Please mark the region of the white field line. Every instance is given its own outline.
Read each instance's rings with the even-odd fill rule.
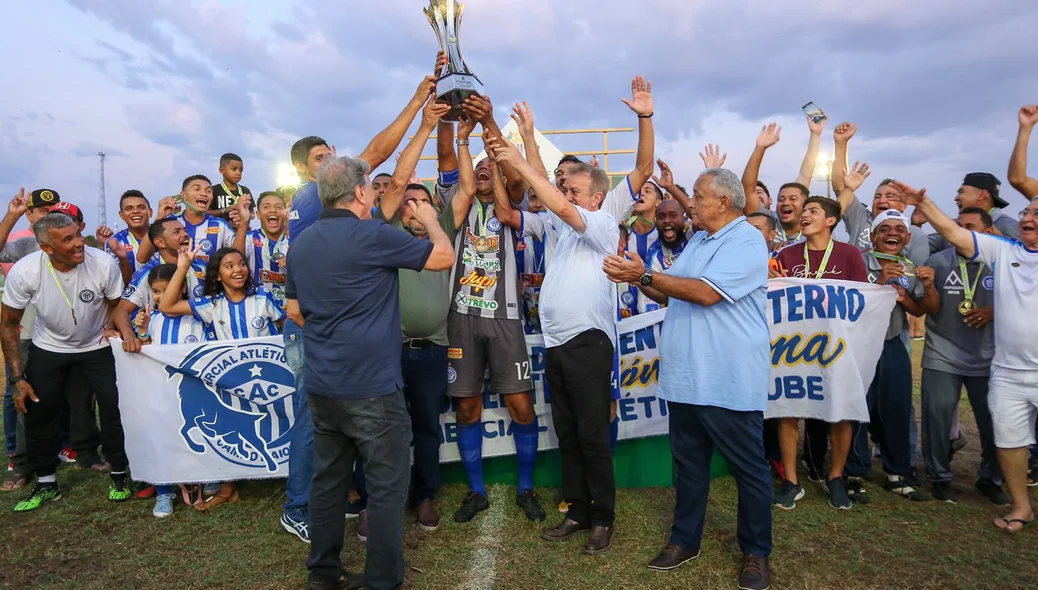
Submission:
[[[500,534],[503,524],[504,517],[502,504],[499,498],[495,498],[491,502],[489,509],[476,517],[478,521],[478,534],[470,560],[470,564],[460,588],[466,590],[490,590],[495,587],[497,568],[496,556],[500,545]]]

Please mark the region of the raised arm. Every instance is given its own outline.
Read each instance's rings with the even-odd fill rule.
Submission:
[[[660,169],[660,176],[653,176],[653,181],[668,193],[671,194],[690,218],[692,217],[694,211],[691,198],[683,191],[675,183],[672,171],[668,164],[661,159],[657,159],[657,164]]]
[[[423,110],[422,120],[418,130],[413,138],[401,154],[393,173],[388,187],[379,206],[386,220],[391,220],[396,215],[403,200],[404,194],[420,158],[425,145],[440,120],[451,108],[448,104],[436,102],[434,97],[430,97]]]
[[[523,159],[514,145],[501,137],[487,140],[487,152],[494,151],[498,161],[506,162],[516,169],[524,181],[529,184],[543,204],[577,232],[583,234],[586,228],[585,224],[575,205],[568,200],[546,177],[540,176],[538,172]]]
[[[975,242],[972,232],[961,227],[952,219],[942,212],[936,204],[927,197],[925,188],[917,190],[899,181],[895,181],[893,185],[900,191],[905,202],[920,209],[937,232],[945,238],[957,250],[959,254],[968,259],[974,258],[976,254]]]
[[[14,227],[20,218],[24,215],[27,210],[27,200],[25,196],[25,190],[23,186],[19,191],[12,199],[9,205],[8,210],[2,221],[0,221],[0,249],[6,246],[9,236]]]
[[[433,244],[433,250],[425,264],[424,270],[437,271],[446,270],[452,267],[455,261],[455,252],[451,241],[438,222],[436,210],[428,203],[424,201],[414,201],[413,205],[416,216],[426,229],[429,241]]]
[[[828,118],[816,123],[810,117],[806,117],[807,123],[810,131],[809,144],[803,160],[801,164],[799,173],[796,182],[810,188],[814,176],[814,172],[820,148],[821,136]]]
[[[522,212],[513,208],[498,165],[496,160],[496,156],[491,156],[494,161],[491,170],[494,188],[494,213],[501,223],[517,231],[522,228]]]
[[[631,83],[632,99],[620,99],[638,116],[638,142],[635,167],[628,176],[633,194],[637,195],[643,186],[653,176],[655,159],[654,150],[654,128],[653,124],[654,106],[652,94],[652,83],[641,76],[636,76]]]
[[[849,166],[848,157],[848,143],[857,131],[857,125],[849,122],[845,122],[838,125],[834,131],[834,157],[831,174],[831,181],[835,194],[840,195],[844,187],[844,175]],[[845,211],[848,205],[844,205],[842,200],[841,205]]]
[[[759,198],[756,197],[756,189],[760,168],[766,150],[778,143],[782,128],[774,122],[764,126],[755,143],[755,147],[748,161],[741,179],[746,197],[746,206],[743,214],[749,214],[757,211],[760,207]],[[751,210],[751,203],[754,205]]]
[[[471,133],[479,119],[475,114],[478,100],[470,97],[466,102],[465,107],[469,115],[468,119],[458,123],[458,143],[459,157],[458,164],[459,184],[457,192],[451,201],[450,205],[453,209],[456,230],[463,225],[472,205],[475,192],[475,179],[472,159],[469,145]]]
[[[192,252],[190,248],[182,248],[178,254],[177,270],[171,278],[159,302],[159,308],[161,312],[170,316],[185,316],[193,314],[190,302],[181,298],[184,288],[187,273],[191,271],[191,264],[196,255],[201,252],[201,245],[198,250]]]
[[[240,253],[246,252],[246,244],[247,236],[250,230],[249,225],[250,216],[251,216],[250,206],[252,199],[251,195],[247,194],[243,194],[231,209],[237,209],[240,220],[235,231],[232,247]]]
[[[870,168],[867,163],[856,162],[851,170],[841,169],[842,182],[841,183],[842,187],[838,195],[838,200],[841,207],[841,213],[847,210],[856,200],[855,192],[871,174]]]
[[[1030,199],[1038,196],[1038,180],[1027,175],[1027,153],[1028,145],[1033,129],[1038,122],[1038,104],[1022,106],[1018,115],[1020,125],[1008,168],[1008,180],[1010,184],[1026,197]]]
[[[398,117],[385,129],[374,137],[358,157],[367,162],[373,171],[392,156],[415,117],[429,98],[435,91],[435,77],[430,75],[424,78],[413,96]]]
[[[526,160],[532,167],[546,178],[549,176],[543,163],[536,140],[533,114],[527,102],[523,101],[521,104],[517,102],[513,108],[512,118],[517,124],[520,135],[523,141]]]

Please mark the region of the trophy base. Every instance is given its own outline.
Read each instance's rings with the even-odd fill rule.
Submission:
[[[466,98],[473,95],[483,95],[483,87],[475,75],[464,73],[451,73],[439,79],[436,84],[436,91],[438,99],[452,107],[448,114],[442,118],[446,121],[458,121],[465,117],[461,107]]]

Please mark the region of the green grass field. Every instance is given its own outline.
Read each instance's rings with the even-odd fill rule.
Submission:
[[[304,588],[307,547],[278,527],[283,490],[281,481],[250,482],[242,486],[242,502],[199,514],[178,503],[174,516],[160,521],[151,516],[152,500],[136,500],[116,505],[105,501],[106,477],[64,467],[58,472],[65,498],[34,513],[17,516],[9,511],[23,494],[0,494],[0,588]],[[793,511],[774,511],[773,588],[830,588],[1033,588],[1038,586],[1038,533],[1034,528],[1013,536],[996,530],[990,521],[1002,512],[971,491],[980,447],[968,402],[962,398],[962,424],[971,442],[956,458],[954,468],[962,498],[959,504],[912,503],[882,491],[877,478],[869,488],[873,502],[844,512],[827,508],[820,487],[806,482],[808,494]],[[645,566],[667,539],[674,496],[672,488],[623,489],[618,492],[617,534],[611,552],[593,559],[580,554],[580,540],[553,545],[539,540],[540,523],[527,522],[513,502],[514,488],[490,486],[491,509],[464,526],[448,519],[466,491],[462,485],[446,485],[439,500],[444,523],[436,533],[421,533],[410,514],[405,539],[408,587],[420,589],[519,589],[542,588],[603,589],[734,588],[740,556],[735,536],[737,502],[734,481],[728,477],[714,481],[701,558],[672,573],[651,572]],[[363,545],[356,540],[350,524],[343,559],[349,568],[363,567]],[[555,497],[555,490],[539,490],[547,509]],[[550,508],[549,523],[561,516]]]

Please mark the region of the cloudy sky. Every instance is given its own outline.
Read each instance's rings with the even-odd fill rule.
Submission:
[[[719,143],[729,156],[726,165],[740,172],[763,122],[778,121],[784,138],[765,158],[761,179],[774,187],[795,177],[809,135],[799,107],[813,100],[830,115],[822,150],[830,151],[834,123],[850,119],[861,125],[850,158],[868,160],[875,172],[863,190],[866,198],[884,175],[925,186],[947,207],[964,173],[989,170],[1004,181],[1020,104],[1038,102],[1038,77],[1034,73],[1038,3],[1019,0],[939,1],[647,0],[467,0],[461,36],[465,60],[481,78],[503,124],[511,101],[528,99],[541,129],[634,126],[636,119],[619,100],[630,93],[630,77],[642,73],[655,84],[657,153],[672,163],[680,182],[690,183],[702,165],[697,154],[707,142]],[[105,150],[109,221],[114,223],[118,194],[137,187],[153,198],[178,192],[183,177],[202,172],[217,180],[218,155],[229,150],[245,158],[244,184],[257,191],[274,188],[277,164],[287,162],[291,143],[304,135],[321,135],[342,153],[355,154],[402,109],[432,62],[437,46],[419,0],[41,0],[5,3],[4,92],[0,93],[0,189],[8,193],[45,186],[84,206],[89,227],[97,224],[98,150]],[[591,150],[601,146],[598,137],[559,141],[562,150]],[[611,138],[613,148],[634,148],[635,136]],[[614,156],[610,168],[629,170],[633,159]],[[1017,208],[1024,200],[1006,184],[1003,192]],[[421,177],[434,174],[431,161],[419,168]],[[1031,155],[1032,176],[1038,169],[1037,145]],[[812,191],[824,194],[824,180],[817,180]]]

